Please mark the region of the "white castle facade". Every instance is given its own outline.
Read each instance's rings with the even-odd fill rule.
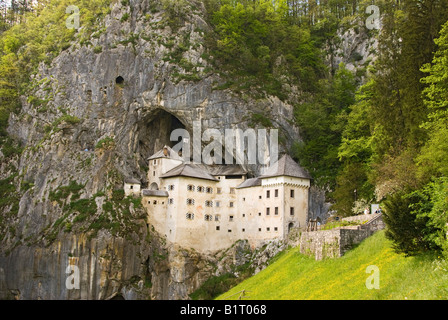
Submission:
[[[251,245],[255,246],[272,239],[284,239],[292,227],[305,227],[308,216],[309,189],[311,176],[286,154],[263,175],[255,178],[247,179],[247,173],[238,165],[209,165],[186,163],[170,147],[165,147],[149,158],[148,182],[149,188],[140,190],[140,182],[134,179],[125,180],[125,194],[141,194],[143,205],[148,213],[148,224],[152,225],[158,233],[166,236],[168,242],[201,252],[211,252],[227,248],[238,240],[248,240]]]

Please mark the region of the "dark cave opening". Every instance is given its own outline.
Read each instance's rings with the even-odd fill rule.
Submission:
[[[139,124],[139,143],[138,147],[139,149],[141,165],[147,168],[147,159],[166,145],[172,147],[178,143],[178,141],[170,141],[170,137],[173,130],[178,129],[184,129],[186,128],[182,121],[172,114],[162,109],[158,109],[146,116]]]
[[[124,84],[124,78],[120,76],[118,76],[115,81],[117,85],[121,85]]]

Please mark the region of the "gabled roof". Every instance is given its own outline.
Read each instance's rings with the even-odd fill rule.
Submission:
[[[261,186],[261,179],[257,177],[258,178],[254,178],[248,179],[241,183],[237,188],[238,189],[252,187],[257,186]]]
[[[184,163],[170,170],[164,174],[159,177],[166,178],[178,176],[182,176],[208,180],[215,181],[220,181],[212,176],[208,171],[205,165],[201,164],[186,164]]]
[[[128,177],[124,179],[124,182],[128,184],[141,184],[141,182],[135,178]]]
[[[167,146],[164,146],[163,148],[150,157],[149,156],[148,160],[152,160],[160,158],[166,158],[176,160],[183,161],[183,158],[178,155],[173,149]],[[164,149],[167,149],[167,155],[164,154]]]
[[[285,154],[276,164],[267,169],[267,172],[259,178],[264,178],[282,176],[286,176],[295,177],[299,178],[312,179],[311,175],[290,157],[289,155]]]
[[[142,192],[143,196],[149,196],[164,197],[168,197],[168,192],[163,190],[155,190],[143,189]]]
[[[247,173],[242,167],[241,165],[235,164],[228,165],[224,165],[220,164],[222,165],[212,165],[207,166],[208,171],[211,175],[215,176],[236,175],[246,175]]]

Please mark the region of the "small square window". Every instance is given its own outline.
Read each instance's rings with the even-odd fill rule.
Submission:
[[[216,226],[216,230],[219,231],[220,230],[220,226]]]
[[[270,228],[268,226],[266,230],[269,232],[270,230]]]
[[[257,230],[260,232],[263,230],[260,228]]]
[[[274,231],[278,231],[278,227],[274,227]]]
[[[245,232],[245,228],[244,229],[243,227],[242,232]]]

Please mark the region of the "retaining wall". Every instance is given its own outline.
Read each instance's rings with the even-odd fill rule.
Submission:
[[[372,217],[370,221],[362,225],[357,226],[336,228],[335,229],[310,232],[304,232],[296,239],[295,244],[300,246],[301,253],[314,256],[317,261],[326,258],[333,258],[342,256],[346,252],[351,249],[354,245],[359,243],[377,231],[386,228],[381,215],[377,215]]]

